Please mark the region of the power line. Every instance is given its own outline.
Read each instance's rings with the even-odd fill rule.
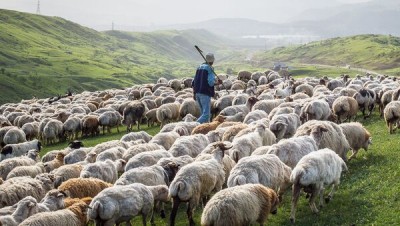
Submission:
[[[38,0],[37,7],[36,14],[40,15],[41,14],[40,9],[40,0]]]

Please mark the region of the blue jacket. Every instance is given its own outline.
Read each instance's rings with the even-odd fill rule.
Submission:
[[[212,71],[211,67],[207,63],[203,63],[197,68],[195,77],[192,83],[192,86],[194,90],[194,93],[201,93],[208,96],[213,97],[215,93],[214,90],[215,79],[215,75]]]

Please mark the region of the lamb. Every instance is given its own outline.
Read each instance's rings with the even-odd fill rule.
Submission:
[[[400,101],[396,101],[398,100],[394,101],[393,101],[386,105],[386,106],[384,109],[384,118],[390,134],[394,133],[398,126],[400,118],[400,110],[399,112],[400,106]],[[393,125],[395,125],[394,129],[393,126]]]
[[[269,128],[275,135],[277,139],[278,140],[279,140],[283,138],[288,138],[292,137],[295,133],[298,127],[301,125],[300,118],[297,114],[293,113],[289,113],[291,114],[285,114],[275,115],[272,119],[270,123]]]
[[[295,221],[295,213],[297,204],[301,189],[303,188],[306,193],[310,194],[309,202],[311,209],[314,213],[318,213],[318,210],[315,204],[315,199],[319,194],[320,198],[319,204],[322,208],[323,204],[323,198],[325,186],[332,185],[332,189],[327,198],[326,197],[326,202],[328,202],[332,199],[335,187],[339,185],[342,171],[347,171],[347,167],[342,158],[331,149],[327,148],[312,152],[302,158],[297,165],[292,171],[290,178],[290,180],[293,184],[293,189],[290,220],[293,224]]]
[[[350,148],[350,146],[346,139],[346,138],[340,126],[332,122],[326,121],[320,121],[312,120],[307,122],[298,128],[296,132],[295,137],[306,135],[308,135],[312,132],[314,127],[323,127],[327,130],[323,133],[318,145],[318,149],[329,148],[333,150],[345,161],[347,161],[347,152]]]
[[[41,200],[49,190],[53,189],[53,179],[47,174],[39,174],[35,178],[27,177],[17,177],[6,180],[3,184],[0,185],[0,208],[12,205],[16,203],[22,199],[27,196],[32,196],[38,200]]]
[[[170,217],[170,224],[171,226],[175,225],[175,219],[180,202],[188,202],[187,214],[190,225],[194,225],[193,216],[193,210],[199,203],[200,199],[211,194],[212,192],[221,190],[223,184],[225,180],[225,174],[223,168],[222,160],[224,155],[224,151],[228,148],[222,143],[215,144],[214,158],[204,161],[196,161],[185,166],[180,169],[169,187],[169,194],[173,201],[173,206]]]
[[[68,197],[73,198],[95,197],[97,194],[106,188],[113,186],[112,184],[108,183],[96,178],[72,178],[62,183],[58,188],[58,190],[66,194]]]
[[[151,215],[151,223],[154,224],[154,214],[152,214],[154,207],[154,203],[157,201],[161,201],[165,202],[168,201],[168,188],[165,186],[146,186],[142,184],[137,183],[129,185],[121,186],[116,186],[106,189],[100,193],[92,200],[88,214],[88,218],[94,220],[97,225],[112,225],[116,224],[118,225],[122,222],[126,222],[126,225],[130,225],[130,219],[141,213],[143,225],[146,225],[147,217]]]
[[[342,122],[340,118],[345,117],[345,120],[349,119],[349,122],[353,116],[355,121],[358,110],[358,104],[356,100],[354,98],[345,96],[339,96],[333,103],[333,104],[332,108],[334,113],[337,117],[337,121],[340,123]]]
[[[129,159],[138,154],[143,152],[150,151],[158,150],[160,149],[164,149],[164,147],[160,145],[153,143],[146,144],[148,143],[144,144],[141,144],[135,145],[126,150],[123,156],[122,157],[125,161],[129,161]]]
[[[127,163],[125,167],[125,172],[131,169],[141,167],[150,166],[155,164],[162,158],[172,157],[171,153],[165,150],[156,150],[154,151],[149,151],[140,153],[132,157]]]
[[[99,162],[91,163],[87,165],[85,165],[81,172],[80,177],[85,178],[97,178],[109,183],[115,183],[115,182],[118,178],[118,172],[123,172],[123,169],[126,162],[122,159],[115,162],[111,161],[112,160],[107,160],[103,162]]]
[[[123,111],[123,117],[122,124],[126,125],[127,127],[127,132],[131,132],[132,130],[132,125],[136,123],[137,121],[137,129],[140,130],[140,124],[145,115],[146,111],[147,111],[146,107],[141,101],[135,100],[134,100],[125,107]]]
[[[249,113],[253,106],[258,100],[256,97],[250,97],[246,102],[246,104],[244,105],[235,105],[227,107],[220,112],[220,115],[227,116],[231,116],[235,115],[240,112],[241,112],[245,115],[247,115]]]
[[[16,144],[28,141],[26,139],[26,135],[22,129],[15,127],[12,128],[10,128],[5,134],[3,140],[4,144]]]
[[[83,166],[78,164],[70,164],[68,165],[64,165],[52,171],[51,173],[54,174],[55,179],[54,183],[54,187],[57,188],[64,182],[72,178],[78,178],[83,168]]]
[[[5,160],[0,163],[0,178],[4,179],[5,180],[12,169],[19,166],[30,166],[36,164],[37,160],[38,155],[39,157],[38,151],[34,150],[30,150],[26,156],[15,157],[11,158]]]
[[[64,158],[65,154],[61,152],[59,153],[57,153],[55,158],[51,161],[47,162],[44,163],[44,167],[47,173],[48,172],[49,172],[60,167],[60,166],[64,165]]]
[[[117,111],[109,111],[102,113],[99,117],[99,126],[102,126],[103,134],[105,134],[105,128],[107,128],[108,133],[111,133],[111,128],[116,126],[118,134],[119,132],[119,127],[121,124],[122,117],[120,113]]]
[[[7,180],[11,178],[24,176],[28,176],[32,178],[34,178],[38,175],[46,172],[45,168],[43,163],[38,163],[34,165],[24,166],[18,166],[11,170],[9,174],[7,176]]]
[[[15,144],[9,144],[3,147],[1,151],[0,160],[3,160],[7,158],[16,157],[21,156],[27,154],[29,150],[35,150],[40,151],[42,147],[42,146],[41,142],[35,139],[36,140],[28,141],[23,143]]]
[[[270,154],[265,154],[265,155],[245,157],[238,162],[233,168],[229,176],[227,186],[231,187],[250,183],[253,184],[261,184],[272,189],[276,192],[281,196],[283,195],[287,188],[291,186],[290,180],[290,176],[292,169],[288,166],[283,163],[276,155]]]
[[[30,196],[28,196],[23,199],[17,204],[15,212],[14,211],[11,215],[5,216],[0,216],[0,225],[15,226],[19,225],[22,221],[31,216],[37,213],[38,213],[38,209],[37,202],[35,198]]]
[[[327,131],[326,127],[319,125],[312,128],[309,136],[305,136],[295,137],[288,139],[284,139],[268,148],[267,154],[274,154],[284,163],[288,166],[293,169],[301,158],[311,152],[317,151],[321,141],[323,133]]]
[[[271,145],[276,142],[276,138],[274,134],[263,124],[259,124],[255,127],[255,131],[244,135],[239,137],[235,137],[232,142],[232,148],[229,153],[230,157],[237,163],[242,157],[250,156],[253,151],[257,148],[261,146]]]
[[[242,123],[249,124],[253,122],[257,121],[261,119],[269,117],[267,116],[269,115],[265,112],[261,110],[255,110],[250,112],[247,114]]]
[[[195,127],[191,133],[192,135],[197,134],[206,134],[211,131],[215,130],[219,125],[225,121],[225,117],[220,115],[218,115],[212,122],[208,123],[201,124]]]
[[[36,214],[30,217],[23,221],[20,225],[23,226],[51,226],[55,225],[76,226],[82,226],[86,225],[87,221],[87,216],[86,212],[88,208],[88,204],[80,202],[71,206],[66,209],[59,210],[51,212],[44,212]]]
[[[361,123],[356,122],[352,122],[354,123],[345,123],[338,125],[341,127],[352,150],[352,154],[349,158],[349,160],[356,157],[356,153],[357,154],[359,149],[362,148],[366,151],[368,150],[368,145],[372,144],[371,135],[368,130],[364,128]]]
[[[263,226],[268,217],[269,213],[276,214],[278,209],[279,201],[277,194],[271,189],[259,184],[247,184],[245,185],[233,187],[222,190],[215,194],[207,203],[203,211],[201,218],[201,225],[206,226],[225,226],[223,225],[237,226],[248,225],[258,223]]]

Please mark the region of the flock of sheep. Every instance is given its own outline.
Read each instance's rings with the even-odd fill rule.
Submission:
[[[269,213],[276,214],[284,193],[292,187],[292,202],[290,220],[295,223],[296,205],[303,191],[309,201],[312,212],[318,213],[316,198],[320,208],[332,198],[340,182],[341,173],[348,169],[347,163],[362,148],[366,150],[371,143],[371,134],[358,122],[343,122],[354,120],[360,110],[366,120],[375,108],[385,119],[391,134],[395,131],[400,117],[400,84],[396,79],[385,76],[357,76],[351,80],[347,75],[336,78],[309,78],[293,79],[283,78],[275,71],[257,72],[239,71],[237,78],[220,74],[223,84],[217,87],[217,96],[212,101],[213,121],[201,125],[194,120],[200,116],[200,109],[193,97],[190,78],[168,80],[161,78],[154,84],[137,85],[123,90],[110,90],[99,92],[85,92],[61,98],[24,100],[19,103],[11,103],[0,106],[0,140],[1,144],[0,171],[0,225],[86,225],[89,219],[99,225],[130,224],[130,220],[137,215],[142,215],[145,226],[149,218],[153,224],[156,213],[166,218],[164,204],[172,202],[172,209],[169,215],[169,224],[174,225],[179,205],[186,202],[189,225],[194,225],[193,211],[196,207],[203,206],[201,225],[247,225],[257,223],[263,225],[267,220]],[[123,123],[127,128],[127,133],[119,140],[112,140],[86,148],[78,139],[107,132]],[[53,150],[39,158],[40,146],[66,140],[70,141],[69,146],[61,150]],[[161,131],[153,136],[139,129],[141,123],[160,124]],[[324,200],[324,190],[330,186],[331,190]],[[352,153],[348,160],[347,152],[351,149]]]

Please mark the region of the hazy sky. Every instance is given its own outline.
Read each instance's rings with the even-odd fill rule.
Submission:
[[[306,9],[323,7],[346,3],[353,3],[371,1],[369,0],[229,0],[201,0],[196,1],[188,0],[82,0],[40,0],[40,10],[42,15],[57,16],[94,28],[104,25],[111,25],[113,20],[115,25],[134,26],[162,25],[173,24],[197,22],[215,18],[246,18],[269,22],[284,22]],[[0,0],[0,8],[20,11],[34,13],[36,12],[38,0]]]

